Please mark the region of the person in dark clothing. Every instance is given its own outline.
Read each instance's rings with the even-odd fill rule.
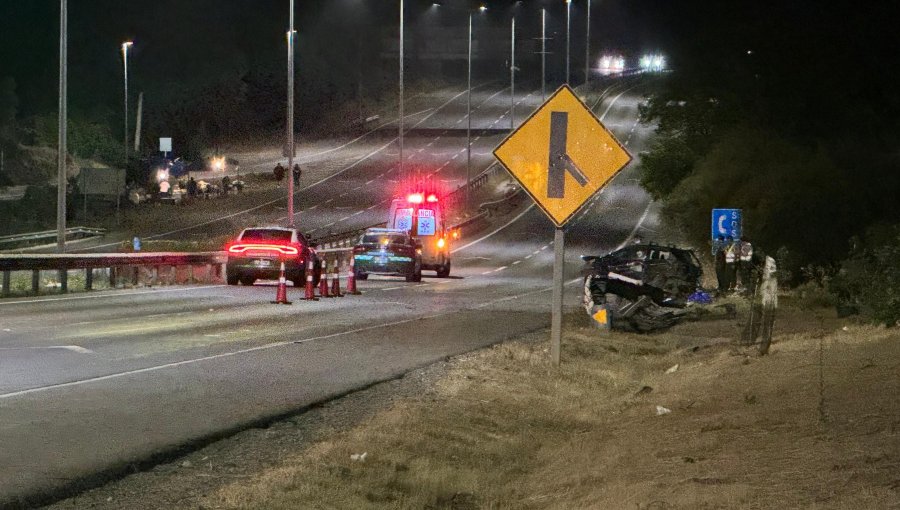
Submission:
[[[286,170],[281,164],[282,163],[278,163],[274,169],[273,172],[274,176],[277,181],[279,181],[283,180],[284,176],[285,176]]]
[[[231,188],[231,178],[227,175],[225,175],[222,179],[222,190],[223,194],[227,196],[228,193]]]
[[[295,163],[292,170],[293,174],[293,178],[295,182],[299,182],[301,175],[301,169],[299,165]]]
[[[190,178],[187,184],[187,193],[190,198],[195,198],[198,193],[198,187],[197,183],[193,177]]]
[[[726,244],[724,236],[719,236],[713,246],[715,261],[715,268],[718,286],[718,291],[722,293],[726,292],[728,288],[728,284],[726,270],[726,261],[725,250]]]

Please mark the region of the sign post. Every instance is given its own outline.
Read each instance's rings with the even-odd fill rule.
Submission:
[[[559,364],[562,329],[562,312],[564,281],[565,243],[564,228],[570,219],[625,166],[631,161],[631,156],[567,84],[557,91],[494,150],[494,155],[529,194],[539,207],[555,223],[551,329],[551,355],[554,366]]]

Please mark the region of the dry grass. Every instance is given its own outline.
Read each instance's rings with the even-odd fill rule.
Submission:
[[[586,508],[898,508],[900,485],[900,411],[895,396],[900,388],[896,373],[900,360],[897,331],[842,323],[826,310],[805,311],[788,303],[778,320],[781,330],[770,356],[762,358],[729,342],[737,337],[738,325],[731,321],[691,323],[658,335],[597,334],[580,314],[569,315],[561,368],[549,366],[544,333],[460,358],[432,392],[398,404],[370,422],[303,451],[293,452],[272,468],[210,494],[203,506],[217,508],[542,508],[561,509]],[[351,460],[351,454],[368,453],[363,462]],[[657,404],[673,411],[658,417]],[[677,363],[678,371],[665,373]]]

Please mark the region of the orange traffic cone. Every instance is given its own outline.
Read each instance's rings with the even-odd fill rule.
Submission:
[[[283,261],[281,264],[279,282],[277,287],[276,300],[271,303],[276,304],[283,304],[288,305],[293,304],[287,300],[287,293],[285,273],[285,265]]]
[[[303,299],[309,301],[316,301],[319,299],[315,297],[315,288],[313,282],[314,264],[311,258],[307,265],[306,274],[305,291],[305,295]]]
[[[360,295],[361,293],[357,288],[356,284],[355,275],[355,256],[351,255],[348,275],[347,290],[347,294],[354,295]]]
[[[327,271],[327,260],[323,260],[319,285],[319,298],[328,298],[332,297],[329,293],[328,278],[329,274]]]
[[[340,287],[340,263],[337,261],[335,261],[333,272],[333,277],[332,282],[331,293],[333,297],[343,297]]]

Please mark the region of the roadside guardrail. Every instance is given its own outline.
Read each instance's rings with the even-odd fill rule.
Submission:
[[[0,245],[19,244],[48,239],[55,239],[57,235],[57,230],[44,231],[20,234],[0,236]],[[88,237],[105,235],[107,229],[79,226],[66,229],[66,238]]]
[[[108,270],[109,286],[115,288],[118,281],[129,277],[135,286],[140,276],[139,268],[150,268],[150,284],[154,285],[166,279],[173,282],[177,275],[177,267],[188,267],[188,281],[202,281],[221,280],[224,273],[224,267],[227,257],[225,252],[200,252],[194,253],[177,252],[142,253],[72,254],[0,254],[0,272],[2,272],[2,289],[0,295],[8,298],[11,294],[11,274],[16,271],[32,271],[31,291],[35,294],[40,293],[40,271],[59,271],[60,279],[60,290],[65,293],[68,289],[68,270],[85,270],[85,290],[93,290],[94,270],[99,269]],[[163,277],[163,269],[168,269],[168,278]],[[202,268],[200,275],[196,274],[195,268]]]

